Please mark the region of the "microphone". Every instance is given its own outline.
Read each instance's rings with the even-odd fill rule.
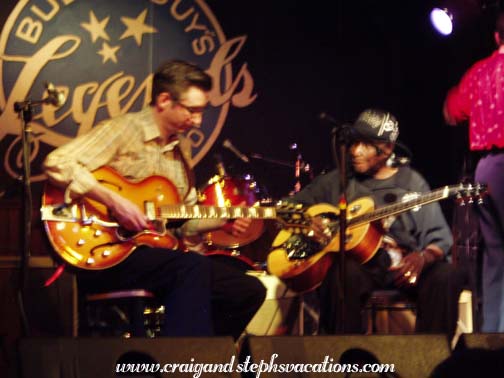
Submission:
[[[232,152],[241,160],[246,163],[249,163],[249,159],[246,155],[242,153],[233,145],[229,139],[226,139],[222,144],[222,146],[228,149]]]
[[[219,176],[221,177],[225,177],[227,176],[224,164],[221,155],[216,153],[214,156],[216,163],[216,168]]]
[[[51,104],[57,107],[59,107],[63,105],[66,100],[66,97],[64,93],[56,88],[53,84],[49,82],[45,82],[44,86],[48,94],[47,98],[45,99],[45,103]]]
[[[394,168],[409,165],[411,161],[410,157],[404,156],[398,156],[394,153],[393,152],[386,162],[386,166]]]
[[[335,125],[339,126],[343,125],[341,124],[343,123],[337,120],[326,112],[322,112],[318,114],[318,119],[322,121],[330,123]]]
[[[332,125],[331,134],[335,135],[336,134],[341,133],[341,135],[346,135],[347,138],[351,136],[352,134],[352,125],[347,123],[342,122],[336,119],[327,113],[326,112],[322,112],[320,113],[319,113],[317,118],[321,121],[326,123]]]

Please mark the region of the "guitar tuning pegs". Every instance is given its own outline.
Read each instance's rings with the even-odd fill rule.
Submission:
[[[465,206],[465,202],[464,198],[461,194],[460,192],[461,191],[457,192],[455,202],[460,206]]]
[[[482,184],[478,183],[475,190],[476,191],[477,203],[479,205],[483,204],[484,202],[484,196],[487,192],[487,188],[486,184]]]
[[[480,192],[480,194],[478,194],[477,199],[478,197],[477,204],[480,205],[484,203],[483,195]]]

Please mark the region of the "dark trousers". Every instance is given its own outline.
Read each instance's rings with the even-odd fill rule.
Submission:
[[[416,300],[417,308],[416,331],[423,333],[446,333],[451,337],[455,333],[458,316],[458,299],[466,280],[466,276],[464,272],[456,270],[454,266],[445,262],[436,262],[422,271],[416,285],[402,290]],[[373,290],[387,289],[392,288],[393,274],[387,270],[391,262],[386,252],[380,251],[369,262],[363,265],[349,258],[345,258],[345,278],[344,282],[345,292],[344,333],[361,333],[365,332],[362,316],[363,307]],[[341,330],[341,317],[338,305],[338,291],[340,287],[338,255],[335,260],[324,280],[320,289],[320,329],[321,333],[334,334]]]
[[[488,193],[484,198],[484,203],[476,207],[478,211],[480,228],[484,242],[482,274],[483,306],[483,319],[482,332],[504,332],[504,152],[491,153],[485,157],[481,158],[476,169],[475,178],[477,182],[488,185]]]
[[[258,279],[247,275],[235,268],[219,263],[199,254],[144,247],[139,247],[126,260],[114,267],[105,270],[81,272],[78,276],[79,291],[92,292],[102,292],[111,290],[142,289],[153,291],[165,307],[165,319],[162,331],[162,336],[197,336],[232,335],[236,340],[264,301],[266,290]]]

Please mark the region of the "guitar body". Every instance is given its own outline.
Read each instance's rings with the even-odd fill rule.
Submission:
[[[279,232],[272,245],[272,250],[269,254],[267,260],[268,271],[272,274],[277,276],[285,282],[288,287],[297,292],[303,292],[311,290],[319,286],[323,280],[336,255],[332,252],[338,252],[340,248],[340,238],[338,232],[322,250],[304,259],[293,259],[289,258],[287,250],[283,247],[290,237],[299,230],[288,230],[284,229]],[[366,223],[358,226],[348,227],[346,241],[346,252],[349,258],[357,259],[360,263],[364,263],[371,259],[380,247],[383,235],[379,228],[373,223]],[[364,197],[349,204],[347,214],[348,220],[374,210],[374,201],[368,197]],[[334,206],[327,204],[317,204],[307,209],[306,213],[311,217],[325,215],[338,216],[339,210]]]
[[[253,190],[255,183],[249,181],[244,179],[235,179],[228,177],[220,177],[214,180],[201,191],[200,198],[200,202],[205,205],[225,206],[236,205],[244,203],[248,206],[253,206],[257,201],[255,194]],[[264,228],[264,221],[261,219],[254,219],[246,231],[237,236],[233,235],[232,230],[232,222],[227,223],[219,229],[214,230],[205,234],[205,240],[209,247],[220,249],[235,249],[249,244],[255,241],[263,234]]]
[[[45,217],[44,226],[50,241],[56,253],[66,262],[79,268],[94,270],[109,268],[123,261],[139,245],[144,245],[169,249],[175,249],[178,245],[177,239],[170,234],[164,227],[164,223],[153,223],[153,230],[147,230],[134,234],[126,232],[119,227],[109,213],[105,205],[85,197],[75,199],[69,206],[64,206],[64,190],[47,183],[42,200],[42,206],[52,208],[53,217]],[[93,172],[94,177],[102,184],[130,200],[143,210],[146,202],[150,202],[156,206],[176,204],[180,202],[176,187],[168,180],[160,176],[152,176],[138,183],[130,182],[111,169],[106,167]],[[68,219],[59,221],[59,211]],[[85,221],[94,217],[100,221]],[[68,221],[69,215],[75,221]],[[54,206],[62,208],[54,211]]]

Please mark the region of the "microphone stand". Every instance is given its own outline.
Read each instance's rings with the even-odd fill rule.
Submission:
[[[37,106],[46,103],[51,103],[49,98],[44,100],[34,101],[28,100],[14,103],[14,109],[16,113],[19,113],[22,120],[22,151],[23,171],[22,182],[23,186],[22,195],[23,199],[22,204],[22,228],[21,241],[22,249],[20,261],[19,272],[18,304],[20,308],[20,312],[24,335],[29,336],[31,331],[25,310],[24,301],[24,295],[27,285],[30,252],[32,211],[31,173],[30,167],[31,145],[31,136],[32,130],[30,124],[33,117],[33,106]]]
[[[338,310],[337,319],[339,319],[336,332],[340,334],[344,334],[346,321],[345,312],[345,271],[347,215],[347,190],[348,186],[347,163],[348,128],[345,124],[340,127],[334,127],[331,132],[332,140],[331,144],[333,159],[339,171],[340,196],[338,205],[339,211],[339,257],[339,282],[337,295],[338,301]]]
[[[274,158],[264,157],[263,155],[256,153],[252,153],[248,155],[250,158],[273,164],[290,168],[295,168],[295,164],[282,160],[272,159]]]

